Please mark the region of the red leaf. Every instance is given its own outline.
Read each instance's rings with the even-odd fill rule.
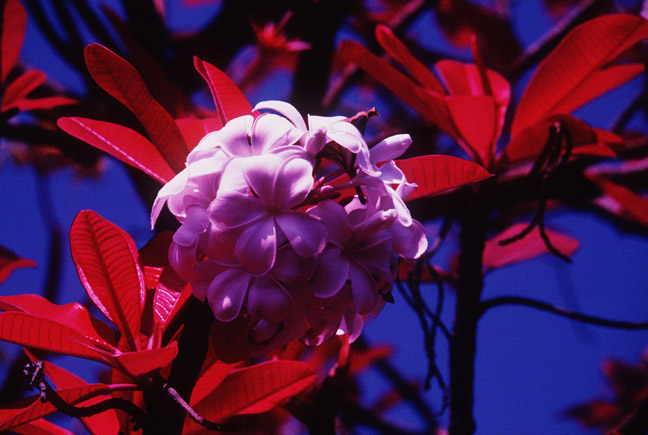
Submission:
[[[199,59],[198,57],[194,57],[194,64],[195,68],[206,81],[212,94],[220,119],[222,125],[225,125],[231,119],[252,113],[252,107],[241,91],[231,79],[224,73],[212,65]]]
[[[540,154],[544,147],[549,136],[549,130],[550,126],[557,122],[561,123],[563,129],[567,130],[571,135],[573,143],[575,148],[574,152],[577,153],[578,147],[596,144],[598,141],[596,132],[585,122],[568,115],[554,115],[522,131],[514,136],[505,150],[503,157],[510,162],[515,162],[527,160],[533,160]]]
[[[452,96],[446,98],[447,105],[457,129],[468,147],[478,156],[479,160],[483,165],[488,166],[494,157],[494,148],[498,123],[495,103],[492,97],[488,96]]]
[[[69,326],[47,319],[23,312],[13,311],[0,313],[0,340],[6,341],[25,346],[94,360],[106,363],[105,352],[101,352],[101,347],[105,347],[103,342],[95,340],[76,331],[73,326]]]
[[[85,48],[86,63],[89,71],[95,81],[108,93],[117,99],[133,112],[145,129],[151,140],[156,146],[161,155],[175,172],[180,172],[185,167],[185,158],[188,152],[186,144],[175,122],[162,106],[154,99],[142,78],[134,67],[125,60],[113,52],[98,44],[91,44]]]
[[[645,70],[643,64],[627,64],[610,66],[604,69],[596,71],[589,76],[584,82],[580,84],[556,106],[551,111],[555,113],[569,113],[589,102],[601,95],[625,83],[638,75]]]
[[[602,142],[598,142],[594,144],[589,144],[580,146],[575,149],[573,154],[581,156],[602,157],[613,158],[617,155],[613,149],[606,144]]]
[[[435,125],[453,137],[458,136],[442,95],[422,88],[386,61],[374,55],[363,46],[355,41],[345,40],[340,45],[336,54],[338,62],[354,64],[361,68],[374,79],[386,87],[400,99],[415,110],[427,121]]]
[[[363,371],[378,361],[388,360],[387,359],[394,354],[394,349],[388,345],[375,345],[364,350],[355,350],[351,353],[349,369],[349,374],[356,375]]]
[[[8,277],[15,269],[27,267],[35,267],[36,263],[31,260],[18,257],[16,254],[6,248],[0,246],[0,284],[8,278]]]
[[[125,336],[131,350],[137,350],[145,295],[144,275],[139,263],[139,255],[134,242],[124,231],[94,212],[87,210],[79,213],[73,222],[70,232],[70,241],[72,254],[81,281],[90,297],[97,306],[118,328]]]
[[[57,408],[49,402],[42,402],[39,395],[34,395],[29,397],[5,406],[8,408],[0,409],[0,431],[9,430],[35,420],[51,414],[57,412]],[[116,386],[101,384],[92,384],[81,387],[77,387],[66,389],[59,389],[57,392],[65,402],[72,404],[77,404],[97,396],[123,390],[131,390],[136,386],[132,385],[122,385]]]
[[[239,363],[226,363],[217,360],[206,369],[200,376],[191,394],[191,403],[198,403],[204,399],[220,385],[226,377]]]
[[[5,311],[16,311],[23,312],[73,328],[77,332],[95,341],[102,343],[102,347],[106,348],[110,348],[115,346],[117,342],[113,330],[106,324],[90,315],[86,308],[78,303],[72,303],[61,306],[52,303],[41,296],[30,294],[0,297],[0,310]]]
[[[74,435],[73,433],[43,419],[39,419],[17,427],[12,428],[12,432],[23,435]]]
[[[194,404],[194,408],[202,415],[210,420],[221,421],[228,417],[239,414],[254,414],[268,411],[277,405],[281,401],[297,394],[312,384],[315,378],[315,374],[309,365],[295,361],[271,361],[249,367],[233,370],[220,385],[198,402]]]
[[[488,95],[483,86],[482,80],[477,66],[473,64],[468,64],[451,60],[441,60],[435,64],[435,67],[448,90],[449,94],[454,96],[467,95]],[[491,70],[487,70],[487,75],[495,100],[498,105],[506,107],[510,99],[510,84],[498,73]]]
[[[91,435],[113,435],[119,431],[119,421],[115,410],[110,409],[90,417],[82,418],[81,422]],[[50,380],[55,387],[59,389],[67,389],[89,385],[86,381],[62,368],[52,363],[44,361],[44,373]],[[99,396],[86,402],[86,405],[90,405],[108,398],[107,396]],[[32,362],[35,362],[39,359],[26,350],[26,352]]]
[[[176,122],[187,144],[189,150],[193,150],[202,138],[210,132],[219,130],[222,126],[221,121],[217,118],[196,119],[190,118],[185,119],[177,119]]]
[[[503,246],[499,245],[499,241],[509,238],[518,234],[528,225],[525,223],[518,223],[513,225],[495,237],[487,241],[485,247],[483,255],[483,261],[484,267],[488,270],[528,260],[549,252],[544,243],[537,228],[533,230],[522,239]],[[546,230],[553,245],[561,252],[566,255],[570,256],[579,248],[579,241],[555,231]]]
[[[195,110],[190,100],[178,86],[170,80],[166,72],[156,58],[152,56],[121,17],[105,3],[100,7],[125,46],[137,69],[141,74],[154,98],[168,111],[173,118],[190,116]]]
[[[141,260],[144,265],[159,268],[161,269],[169,263],[168,258],[168,253],[169,247],[172,241],[174,232],[172,231],[163,231],[156,234],[139,250]]]
[[[23,42],[27,21],[27,15],[25,10],[18,0],[7,0],[2,7],[2,22],[0,28],[0,82],[4,83],[8,74],[15,65],[18,59]]]
[[[141,170],[162,183],[168,182],[175,174],[154,145],[148,139],[131,129],[112,123],[77,117],[61,117],[57,123],[60,128],[73,136],[86,142],[128,164]]]
[[[627,218],[640,224],[648,227],[648,200],[629,189],[624,186],[619,185],[601,177],[595,176],[588,176],[588,178],[598,186],[602,191],[605,196],[597,201],[597,204],[614,214]]]
[[[413,55],[407,48],[393,33],[387,26],[381,24],[376,27],[376,37],[378,42],[388,54],[402,65],[423,87],[444,96],[445,91],[442,85],[432,71],[431,71],[417,59]]]
[[[42,71],[36,70],[32,70],[24,73],[15,80],[7,85],[2,96],[2,110],[4,111],[16,106],[19,101],[27,96],[32,91],[45,82],[46,76]]]
[[[161,324],[163,331],[166,329],[190,297],[191,293],[190,289],[186,289],[186,282],[180,278],[169,265],[163,271],[157,286],[154,298],[154,314],[156,323]]]
[[[614,14],[600,17],[585,23],[572,30],[558,46],[540,65],[528,85],[520,101],[512,126],[512,134],[516,135],[528,127],[553,114],[558,112],[562,105],[571,102],[568,106],[573,106],[574,101],[583,101],[591,99],[607,89],[601,82],[605,74],[596,76],[603,67],[633,45],[648,37],[648,22],[639,16],[624,14]],[[627,76],[627,70],[622,74],[617,70],[612,70],[618,83],[620,76]],[[585,84],[591,95],[578,89]],[[572,100],[574,93],[579,94],[578,98]]]
[[[61,96],[50,96],[52,97],[47,97],[31,99],[23,99],[17,102],[15,105],[18,109],[22,111],[45,110],[50,110],[57,107],[68,105],[76,104],[79,102],[73,99]]]
[[[145,266],[145,270],[150,270],[150,285],[147,281],[147,288],[155,288],[153,303],[154,321],[161,326],[162,333],[169,326],[180,312],[191,295],[191,289],[186,287],[187,283],[179,277],[175,271],[169,266],[168,257],[169,246],[172,240],[173,232],[167,231],[156,234],[145,246],[140,249],[140,253],[143,263],[155,267]]]
[[[399,263],[398,271],[398,275],[401,280],[407,280],[410,276],[411,273],[413,273],[416,266],[416,261],[408,260],[404,260]],[[436,265],[432,265],[436,274],[441,281],[451,281],[453,278],[451,273],[445,271]],[[432,273],[428,267],[423,267],[421,276],[420,278],[421,282],[436,282],[436,277],[432,275]]]
[[[430,196],[471,183],[489,178],[491,174],[481,166],[473,162],[455,157],[440,155],[430,155],[401,160],[395,160],[396,165],[401,169],[410,183],[417,183],[418,187],[404,200],[408,201],[423,197]]]
[[[176,341],[165,348],[152,349],[133,352],[121,353],[110,358],[116,362],[114,366],[134,378],[168,366],[173,360],[177,354],[178,350]]]
[[[147,289],[155,289],[158,284],[162,270],[162,268],[156,267],[147,266],[143,266],[144,273],[145,277],[145,284]]]

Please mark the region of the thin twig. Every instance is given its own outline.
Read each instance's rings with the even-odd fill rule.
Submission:
[[[427,256],[428,260],[439,250],[446,238],[454,222],[454,216],[445,218],[437,236],[428,250]]]
[[[518,296],[501,296],[483,301],[481,305],[481,316],[488,310],[495,307],[510,305],[526,306],[584,323],[611,328],[627,330],[648,330],[648,322],[632,322],[606,319],[595,316],[569,311],[545,302]]]
[[[437,424],[435,416],[421,395],[419,390],[412,385],[388,360],[379,360],[374,363],[376,368],[392,385],[400,397],[406,402],[412,405],[413,409],[420,415],[427,425],[428,433],[435,433],[435,429],[437,428]],[[365,337],[361,335],[353,344],[361,348],[367,348],[370,346]]]
[[[431,333],[435,338],[436,336],[437,327],[443,331],[445,329],[446,338],[450,337],[449,332],[440,318],[443,307],[444,297],[445,292],[443,282],[440,276],[429,261],[429,257],[425,259],[426,266],[430,274],[432,275],[437,286],[438,293],[437,298],[437,306],[435,311],[431,328]],[[437,381],[437,383],[443,394],[442,406],[438,414],[443,414],[449,404],[449,389],[437,366],[437,372],[435,377]]]
[[[424,345],[428,362],[428,366],[424,384],[424,389],[429,390],[431,385],[431,381],[438,371],[435,361],[434,338],[431,333],[431,329],[428,325],[426,317],[422,309],[423,304],[420,297],[413,296],[414,302],[413,308],[418,318],[424,334]],[[406,291],[401,281],[397,279],[396,283],[402,294]],[[409,289],[414,294],[412,285],[408,284]]]

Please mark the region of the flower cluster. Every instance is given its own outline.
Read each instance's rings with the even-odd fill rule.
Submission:
[[[341,329],[353,339],[360,333],[364,315],[377,313],[384,305],[383,296],[389,293],[395,280],[398,256],[414,260],[426,250],[427,243],[422,225],[412,218],[403,200],[415,187],[392,160],[404,152],[411,142],[409,135],[398,135],[387,138],[370,149],[357,128],[344,117],[308,116],[308,126],[294,107],[285,102],[269,101],[257,104],[252,114],[233,119],[221,129],[206,135],[187,157],[186,168],[161,189],[151,211],[153,225],[165,203],[182,224],[174,235],[169,254],[171,264],[182,277],[190,282],[195,296],[208,301],[217,320],[230,321],[243,314],[259,320],[250,337],[259,342],[273,341],[286,324],[307,344],[318,345]]]

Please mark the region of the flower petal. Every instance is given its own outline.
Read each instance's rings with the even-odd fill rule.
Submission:
[[[272,275],[279,281],[286,284],[295,285],[303,284],[312,278],[318,266],[319,260],[316,256],[305,258],[299,256],[289,244],[285,245],[277,249],[277,255],[275,260],[275,264],[272,270]]]
[[[297,206],[306,199],[314,183],[312,172],[313,172],[313,167],[309,161],[297,157],[293,157],[286,160],[279,169],[275,178],[273,187],[274,197],[274,204],[285,209],[293,208]]]
[[[256,156],[245,159],[241,162],[241,166],[243,174],[250,188],[257,197],[266,205],[271,206],[278,203],[274,191],[274,183],[277,176],[283,163],[281,158],[272,154],[267,155]]]
[[[306,132],[307,127],[302,116],[296,108],[290,104],[286,102],[275,100],[269,100],[267,101],[263,101],[259,103],[254,107],[253,111],[257,111],[265,109],[273,110],[286,118],[296,127]]]
[[[225,230],[211,223],[210,227],[207,232],[200,237],[198,241],[198,246],[202,252],[211,259],[223,265],[232,266],[236,266],[240,265],[234,254],[235,247],[238,240],[245,227],[239,227]]]
[[[196,250],[195,246],[191,246],[185,247],[172,242],[169,248],[168,256],[169,262],[172,267],[181,278],[186,281],[192,281],[197,277],[193,267],[197,264],[196,254]]]
[[[291,212],[293,211],[275,215],[275,219],[277,224],[280,228],[297,254],[305,258],[310,257],[318,253],[322,252],[326,244],[326,239],[327,233],[326,226],[316,218],[300,212]]]
[[[342,116],[338,116],[328,117],[322,116],[308,115],[308,120],[309,130],[312,132],[319,130],[327,131],[331,126],[339,122],[345,122],[346,117]]]
[[[344,331],[348,335],[348,339],[349,343],[353,343],[359,336],[362,330],[364,322],[363,316],[356,313],[352,310],[348,310],[344,315],[341,322],[340,326],[340,330]]]
[[[409,134],[400,134],[398,135],[390,136],[377,144],[370,149],[370,162],[374,164],[392,160],[400,156],[405,152],[412,142],[412,140]]]
[[[249,273],[256,276],[265,274],[271,269],[274,264],[276,256],[276,233],[274,220],[270,215],[250,225],[241,235],[236,244],[234,252],[237,260],[242,264]]]
[[[342,147],[353,153],[358,153],[363,149],[369,149],[362,135],[356,127],[350,123],[345,121],[334,123],[327,131],[327,135]]]
[[[267,276],[257,278],[251,283],[248,296],[247,309],[248,313],[253,314],[259,312],[263,318],[273,321],[282,321],[288,319],[295,311],[294,303],[291,297],[285,289],[273,279]]]
[[[249,336],[252,342],[259,345],[268,344],[272,339],[276,337],[281,330],[284,325],[284,322],[275,322],[267,320],[262,318],[252,330]]]
[[[351,285],[356,312],[360,314],[365,314],[371,311],[374,307],[378,298],[377,292],[375,288],[375,283],[373,279],[366,269],[354,262],[350,262],[349,267],[349,273],[351,281]]]
[[[153,205],[151,215],[151,229],[153,229],[156,221],[164,205],[169,197],[182,192],[186,185],[189,177],[188,169],[185,169],[180,172],[172,179],[162,187],[158,193]]]
[[[243,157],[250,156],[252,153],[248,139],[254,118],[250,115],[246,115],[231,120],[220,130],[216,134],[213,141],[230,157]],[[196,148],[201,146],[200,142]]]
[[[331,200],[326,200],[306,211],[309,215],[319,217],[326,226],[328,231],[328,241],[342,247],[348,242],[352,235],[352,230],[349,218],[344,208],[336,202]]]
[[[224,322],[228,322],[236,318],[239,314],[249,286],[251,278],[250,274],[238,269],[229,269],[219,274],[212,282],[207,291],[207,298],[215,317],[219,320]]]
[[[209,226],[209,219],[207,211],[202,207],[198,205],[190,205],[187,209],[185,218],[180,228],[173,234],[173,241],[180,245],[187,247],[193,245],[201,234],[205,232]]]
[[[320,264],[313,279],[313,294],[317,297],[326,298],[336,295],[344,285],[349,277],[349,265],[348,261],[342,258],[340,249],[336,248],[331,248],[322,252],[320,256]]]
[[[424,227],[417,220],[412,220],[411,226],[405,226],[396,221],[391,229],[393,236],[392,240],[394,249],[397,254],[406,259],[417,259],[426,251],[428,244]]]
[[[275,149],[296,144],[306,132],[297,128],[289,121],[285,118],[277,115],[265,113],[255,118],[252,126],[251,141],[252,154],[257,155],[267,154]]]
[[[230,229],[250,224],[262,218],[266,213],[263,203],[257,198],[246,194],[235,192],[228,192],[226,195],[216,197],[210,205],[208,210],[210,218],[214,224],[223,229]]]

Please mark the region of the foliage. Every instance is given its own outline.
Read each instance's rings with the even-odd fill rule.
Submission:
[[[648,21],[633,12],[615,13],[603,2],[547,2],[547,10],[563,19],[536,45],[523,49],[514,33],[509,12],[461,0],[395,2],[391,1],[275,1],[260,5],[250,1],[186,1],[184,7],[218,6],[212,21],[187,35],[169,31],[165,1],[121,2],[121,13],[75,0],[64,6],[52,1],[53,17],[44,12],[38,0],[1,0],[0,124],[16,161],[32,163],[41,174],[70,164],[79,174],[100,176],[100,150],[149,176],[131,173],[144,203],[152,208],[158,231],[140,250],[127,232],[90,210],[79,211],[69,231],[72,258],[90,303],[59,305],[35,293],[0,297],[0,340],[21,345],[32,363],[26,373],[40,393],[1,406],[0,432],[69,434],[43,418],[59,411],[79,419],[89,433],[200,433],[235,430],[244,433],[336,433],[366,426],[382,433],[413,433],[383,417],[386,410],[402,399],[416,411],[427,434],[440,431],[437,417],[421,397],[420,386],[399,374],[389,362],[390,348],[370,345],[359,335],[364,316],[393,301],[392,281],[423,327],[428,370],[425,389],[435,380],[449,409],[449,434],[474,433],[476,426],[472,412],[477,324],[486,311],[504,305],[521,305],[591,324],[629,330],[648,329],[648,325],[571,312],[533,298],[537,295],[482,298],[483,279],[488,272],[549,253],[569,263],[580,244],[574,237],[546,227],[545,214],[571,205],[602,213],[617,225],[644,228],[648,223],[648,203],[644,196],[647,143],[643,133],[626,131],[627,120],[642,108],[645,91],[624,110],[610,129],[598,128],[579,118],[579,108],[645,73]],[[630,433],[648,432],[645,363],[635,367],[613,361],[604,367],[616,397],[575,406],[564,414],[590,426]],[[44,72],[26,69],[18,60],[29,15],[63,60],[79,72],[88,90],[83,95],[51,84]],[[468,45],[473,62],[464,57],[443,58],[405,35],[413,20],[432,9],[455,54]],[[280,251],[276,239],[269,254],[257,227],[267,221],[291,249],[325,273],[305,272],[310,266],[293,259],[284,275],[301,273],[298,285],[309,287],[303,302],[273,267]],[[379,243],[360,251],[362,259],[338,261],[326,270],[324,257],[338,255],[350,238],[336,235],[373,225],[370,237],[389,232],[386,262],[371,268]],[[303,117],[291,104],[274,101],[252,106],[244,94],[273,89],[271,74],[280,70],[293,77],[289,101],[313,114],[345,113],[343,117]],[[49,361],[52,353],[92,360],[107,367],[101,383],[89,383]],[[394,389],[370,406],[359,389],[360,375],[370,367],[384,374]],[[226,171],[235,138],[249,155],[260,142],[265,152],[238,172]],[[0,247],[0,283],[16,268],[36,265]],[[436,264],[436,255],[454,224],[459,232],[457,248],[449,265]],[[452,330],[441,319],[446,284],[456,292],[456,310]],[[384,118],[347,95],[358,90],[390,107]],[[436,355],[438,332],[449,341],[450,360],[448,377],[439,367]],[[265,276],[285,292],[302,316],[287,316]],[[425,224],[443,217],[440,233],[427,249],[422,227],[412,216]],[[245,183],[242,189],[215,194],[226,174]],[[252,202],[270,203],[272,210],[242,223]],[[526,71],[540,61],[518,100],[514,93]],[[429,307],[423,284],[434,284],[437,307]],[[212,108],[192,103],[209,89]],[[345,25],[358,37],[334,42]],[[276,185],[285,187],[287,199],[274,203]],[[441,147],[448,139],[459,146],[446,156]],[[415,144],[398,160],[411,141],[395,132],[411,132]],[[209,247],[213,237],[229,237],[227,244]],[[80,23],[92,30],[91,42],[75,26]],[[303,229],[283,227],[288,220],[303,222]],[[371,283],[370,292],[358,290],[359,281]],[[365,219],[349,220],[360,209]]]

